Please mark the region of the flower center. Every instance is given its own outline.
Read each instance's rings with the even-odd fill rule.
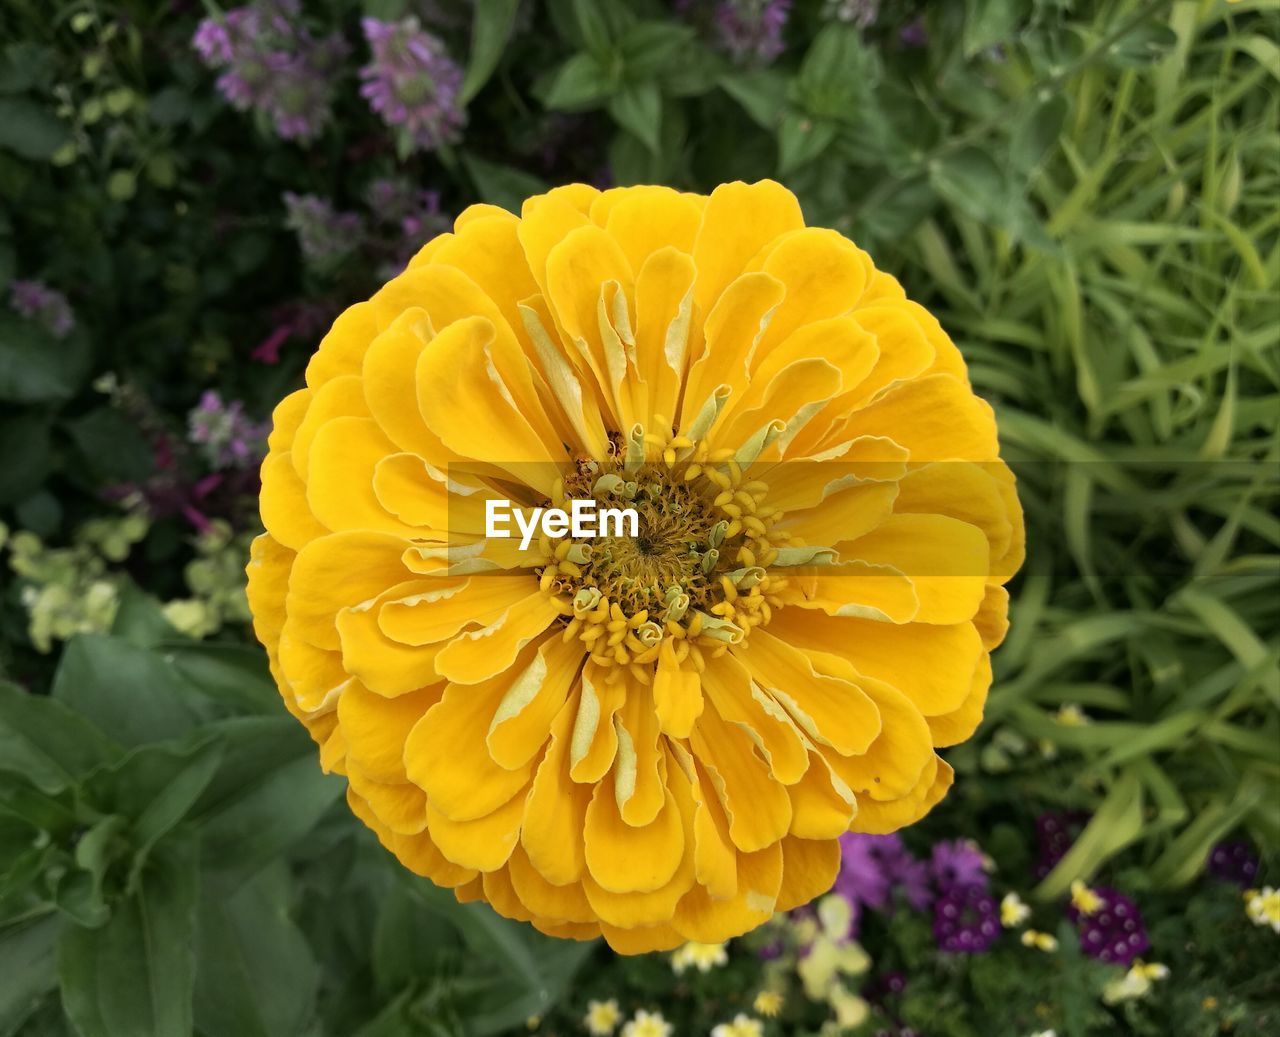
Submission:
[[[747,478],[732,450],[713,451],[682,436],[659,437],[651,434],[624,447],[619,436],[611,437],[611,455],[603,460],[585,459],[557,487],[551,506],[565,508],[572,499],[594,499],[599,507],[635,509],[637,536],[607,534],[542,542],[549,563],[540,570],[541,586],[561,601],[566,638],[581,637],[596,663],[635,669],[640,680],[648,682],[648,669],[668,640],[679,661],[690,655],[700,670],[705,652],[715,656],[742,642],[754,627],[768,622],[786,581],[768,570],[790,535],[776,528],[782,513],[766,504],[767,484]]]

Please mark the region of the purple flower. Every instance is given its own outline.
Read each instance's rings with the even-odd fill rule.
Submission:
[[[364,229],[361,217],[356,213],[336,211],[330,202],[315,195],[284,192],[283,198],[286,208],[285,225],[297,234],[304,259],[322,269],[334,266],[357,246]]]
[[[1064,811],[1060,812],[1047,812],[1038,816],[1035,823],[1039,857],[1035,872],[1036,879],[1043,879],[1061,860],[1069,850],[1089,819],[1088,813],[1081,811]]]
[[[1214,846],[1207,859],[1207,870],[1210,875],[1222,881],[1236,884],[1243,888],[1252,886],[1257,877],[1259,869],[1259,860],[1249,843],[1242,841],[1223,841]]]
[[[901,29],[899,33],[899,39],[903,46],[910,48],[919,48],[927,46],[929,39],[929,35],[923,17],[918,17]]]
[[[929,868],[932,878],[943,893],[960,886],[975,886],[986,889],[989,881],[984,868],[984,857],[977,845],[971,840],[957,840],[937,843],[933,848]]]
[[[985,889],[975,886],[956,886],[940,895],[934,904],[934,938],[939,949],[948,953],[984,953],[994,943],[1001,929],[997,902]]]
[[[361,93],[388,126],[401,128],[407,141],[416,149],[431,150],[458,139],[466,118],[458,97],[463,77],[462,69],[449,57],[442,40],[421,28],[414,16],[393,23],[367,17],[362,20],[363,30],[370,47],[372,60],[360,70]]]
[[[60,292],[50,288],[41,281],[15,279],[10,284],[10,308],[24,318],[38,322],[55,338],[64,339],[75,327],[75,318],[67,298]]]
[[[188,438],[191,443],[201,448],[212,468],[216,470],[253,467],[261,460],[268,425],[255,423],[245,415],[240,400],[225,404],[218,392],[211,390],[204,393],[198,405],[190,412]]]
[[[719,44],[738,64],[765,65],[770,63],[785,51],[783,32],[790,14],[791,0],[723,0],[714,7],[713,23]]]
[[[303,25],[297,0],[258,0],[254,3],[202,20],[191,42],[208,68],[225,69],[216,82],[219,90],[231,105],[240,110],[255,109],[268,116],[281,139],[309,140],[317,136],[330,117],[335,75],[348,48],[339,32],[319,39]]]
[[[1067,916],[1078,928],[1082,951],[1102,961],[1112,964],[1128,965],[1138,956],[1146,951],[1150,944],[1141,914],[1134,900],[1113,889],[1096,887],[1092,890],[1103,902],[1087,915],[1073,904],[1067,907]]]

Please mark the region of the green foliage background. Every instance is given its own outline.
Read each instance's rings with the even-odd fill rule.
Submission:
[[[966,354],[976,390],[994,403],[1028,516],[1029,560],[1013,589],[1012,625],[980,736],[949,754],[960,780],[918,838],[977,837],[1005,870],[1026,869],[1034,814],[1059,806],[1092,812],[1083,836],[1033,894],[1053,905],[1075,877],[1106,877],[1145,897],[1180,988],[1158,1004],[1101,1009],[1094,964],[1073,957],[947,965],[904,920],[878,945],[922,977],[913,1021],[930,1034],[1020,1033],[1054,1024],[1059,1034],[1273,1032],[1280,989],[1273,944],[1199,878],[1210,845],[1243,832],[1274,861],[1280,835],[1280,5],[1266,0],[996,0],[888,5],[868,32],[825,18],[823,3],[796,3],[782,58],[765,68],[734,65],[704,33],[660,3],[489,0],[461,8],[445,39],[466,62],[467,128],[459,145],[409,154],[358,98],[352,58],[327,132],[308,148],[283,142],[224,104],[188,44],[202,10],[195,4],[12,0],[0,14],[0,284],[38,275],[72,297],[78,328],[60,343],[9,313],[0,314],[0,516],[56,545],[106,509],[104,487],[146,477],[153,461],[143,429],[90,383],[115,371],[174,427],[209,385],[261,416],[298,381],[310,344],[295,340],[275,367],[249,360],[281,303],[344,306],[377,287],[367,253],[322,269],[304,264],[283,222],[281,192],[311,192],[353,208],[373,177],[399,172],[440,193],[449,212],[481,199],[512,208],[549,184],[599,177],[707,190],[722,180],[778,177],[799,194],[808,219],[851,235],[936,313]],[[581,996],[554,1010],[569,986],[660,1001],[694,1033],[740,1009],[759,967],[746,952],[717,987],[691,988],[660,962],[617,963],[597,948],[554,943],[402,873],[344,810],[341,780],[320,775],[312,745],[280,708],[260,654],[242,628],[197,643],[167,626],[158,604],[178,595],[191,544],[180,518],[166,518],[119,567],[130,585],[113,626],[44,657],[28,641],[19,579],[3,587],[0,718],[0,1033],[109,1035],[488,1034],[522,1030],[531,1015],[576,1033]],[[401,15],[398,0],[308,4],[308,20],[356,39],[360,14]],[[899,30],[922,15],[929,43],[906,47]],[[1073,727],[1055,719],[1062,706],[1082,705],[1093,722]],[[808,1032],[821,1018],[791,1015],[777,1032]]]

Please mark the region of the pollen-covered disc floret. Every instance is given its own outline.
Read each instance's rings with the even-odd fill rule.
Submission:
[[[262,474],[262,522],[248,569],[250,606],[284,702],[318,743],[321,766],[347,776],[349,806],[413,872],[558,937],[603,937],[624,953],[722,942],[828,890],[838,869],[841,834],[890,832],[922,818],[947,791],[953,774],[937,750],[967,739],[980,721],[991,677],[990,653],[1006,633],[1007,583],[1023,559],[1023,524],[1011,472],[1000,459],[991,409],[972,392],[960,354],[937,322],[841,234],[805,225],[796,199],[776,182],[724,184],[706,197],[658,187],[564,187],[525,201],[519,216],[483,204],[467,210],[374,296],[341,314],[307,366],[306,385],[277,405]],[[573,503],[631,514],[635,530],[605,523],[556,535]],[[491,536],[496,513],[516,521],[527,537]]]

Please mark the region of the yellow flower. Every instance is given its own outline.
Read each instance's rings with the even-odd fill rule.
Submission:
[[[1245,892],[1246,912],[1250,920],[1256,925],[1267,925],[1280,934],[1280,891],[1268,886],[1259,891],[1249,890]]]
[[[712,968],[726,964],[728,960],[726,947],[723,943],[707,944],[689,942],[676,950],[671,957],[673,970],[679,975],[691,966],[704,973],[709,972]]]
[[[1002,926],[1006,928],[1015,928],[1024,924],[1030,916],[1031,908],[1014,892],[1010,892],[1003,897],[1000,906]]]
[[[1051,952],[1057,950],[1058,942],[1055,937],[1050,934],[1032,929],[1028,929],[1021,934],[1021,941],[1024,946],[1033,947],[1046,952]]]
[[[1168,967],[1158,963],[1145,963],[1138,959],[1123,977],[1109,982],[1104,988],[1102,997],[1105,1003],[1113,1004],[1145,997],[1150,990],[1153,981],[1166,979],[1169,974]]]
[[[1073,704],[1065,704],[1056,712],[1056,719],[1059,724],[1066,727],[1081,727],[1090,723],[1090,719],[1080,706]]]
[[[588,1002],[588,1009],[582,1024],[593,1037],[606,1037],[612,1033],[621,1020],[621,1014],[618,1003],[614,998],[603,1002],[592,1000]]]
[[[318,742],[321,766],[347,776],[349,806],[410,870],[558,937],[604,937],[623,954],[726,941],[831,888],[844,831],[887,833],[920,819],[949,789],[953,772],[934,750],[966,740],[980,721],[991,677],[989,654],[1007,629],[1005,584],[1023,559],[1023,523],[1010,471],[999,458],[992,409],[972,393],[961,356],[936,320],[839,233],[804,226],[797,200],[776,182],[725,184],[706,197],[646,186],[605,191],[575,184],[526,201],[519,218],[489,205],[471,206],[383,289],[340,315],[307,366],[306,386],[278,404],[261,477],[264,527],[249,562],[251,611],[286,705]],[[510,500],[520,520],[582,499],[634,509],[639,536],[489,538],[486,513]]]
[[[622,1030],[622,1037],[672,1037],[673,1029],[672,1025],[666,1021],[660,1012],[650,1012],[643,1010],[638,1010],[633,1018],[626,1023]]]
[[[753,1011],[768,1018],[774,1018],[779,1015],[783,1006],[784,1000],[782,995],[773,991],[760,991],[756,996],[753,1002]]]
[[[752,1018],[740,1012],[731,1023],[720,1023],[712,1028],[711,1037],[763,1037],[763,1024],[758,1020]]]
[[[1080,912],[1085,915],[1091,915],[1100,909],[1104,905],[1101,897],[1091,889],[1081,880],[1074,880],[1070,887],[1072,905]]]

